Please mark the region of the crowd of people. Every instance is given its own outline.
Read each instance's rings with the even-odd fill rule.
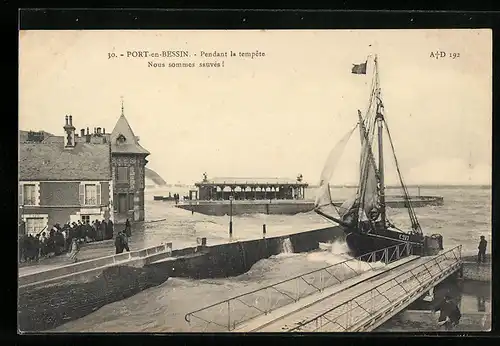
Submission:
[[[37,261],[41,258],[62,255],[60,254],[71,252],[71,257],[76,258],[73,253],[78,252],[79,244],[112,239],[113,238],[114,226],[112,220],[94,220],[91,225],[89,221],[82,223],[79,219],[78,222],[67,223],[61,227],[60,224],[55,224],[49,231],[43,230],[35,236],[21,232],[19,243],[20,248],[19,255],[19,262],[30,262]]]

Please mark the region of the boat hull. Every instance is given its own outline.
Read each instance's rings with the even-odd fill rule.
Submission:
[[[430,256],[438,254],[443,248],[442,239],[441,235],[433,235],[430,237],[426,236],[422,238],[417,235],[412,235],[386,230],[385,234],[367,233],[346,229],[346,242],[351,252],[352,256],[357,257],[379,250],[407,243],[411,243],[411,254],[421,256]],[[382,251],[375,256],[377,261],[382,259],[383,255],[384,255]],[[404,238],[407,237],[404,241],[400,238]]]
[[[412,246],[412,254],[423,254],[423,241],[412,239],[410,235],[392,231],[386,231],[387,234],[366,233],[355,230],[346,229],[346,242],[353,256],[358,257],[368,253],[399,245],[405,244],[406,242],[410,242]],[[376,260],[380,260],[383,255],[382,251],[376,255]]]

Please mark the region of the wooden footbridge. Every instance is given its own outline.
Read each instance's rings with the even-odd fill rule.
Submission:
[[[370,253],[294,277],[220,302],[186,314],[185,319],[191,326],[192,331],[219,332],[358,332],[373,330],[401,311],[436,285],[452,275],[462,272],[461,246],[441,251],[438,255],[422,257],[413,255],[412,246],[408,242],[402,244]]]

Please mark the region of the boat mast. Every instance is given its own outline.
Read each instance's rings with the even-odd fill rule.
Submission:
[[[378,126],[378,139],[379,169],[380,195],[380,199],[381,217],[382,225],[386,226],[386,214],[385,197],[384,174],[383,142],[383,123],[384,119],[383,114],[383,105],[381,101],[380,94],[380,87],[378,69],[378,65],[377,56],[375,55],[374,63],[375,67],[375,76],[376,80],[375,83],[377,104],[376,113],[376,119]]]

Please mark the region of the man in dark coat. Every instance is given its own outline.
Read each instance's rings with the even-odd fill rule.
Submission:
[[[461,317],[461,313],[456,303],[454,303],[450,296],[447,295],[443,298],[445,299],[432,310],[435,312],[440,310],[440,315],[438,320],[438,324],[442,326],[444,325],[446,330],[450,330],[457,326],[459,322]]]
[[[481,236],[478,248],[478,263],[485,263],[486,261],[486,253],[487,241],[486,241],[484,236]]]
[[[123,241],[122,232],[119,232],[115,238],[115,254],[119,254],[123,252],[124,246]]]
[[[122,231],[118,233],[115,239],[115,244],[116,254],[118,254],[122,253],[124,249],[128,252],[130,251],[129,249],[127,235],[126,237],[125,231]]]
[[[127,218],[125,225],[125,233],[127,237],[130,237],[131,235],[131,225],[129,219]]]
[[[113,237],[114,230],[113,226],[114,227],[113,223],[111,219],[109,219],[106,226],[106,239],[112,239]]]
[[[98,233],[97,240],[100,241],[104,240],[106,236],[107,225],[105,220],[103,220],[100,224]]]
[[[131,250],[129,250],[128,241],[128,235],[124,232],[122,232],[122,241],[124,249],[128,252]]]

